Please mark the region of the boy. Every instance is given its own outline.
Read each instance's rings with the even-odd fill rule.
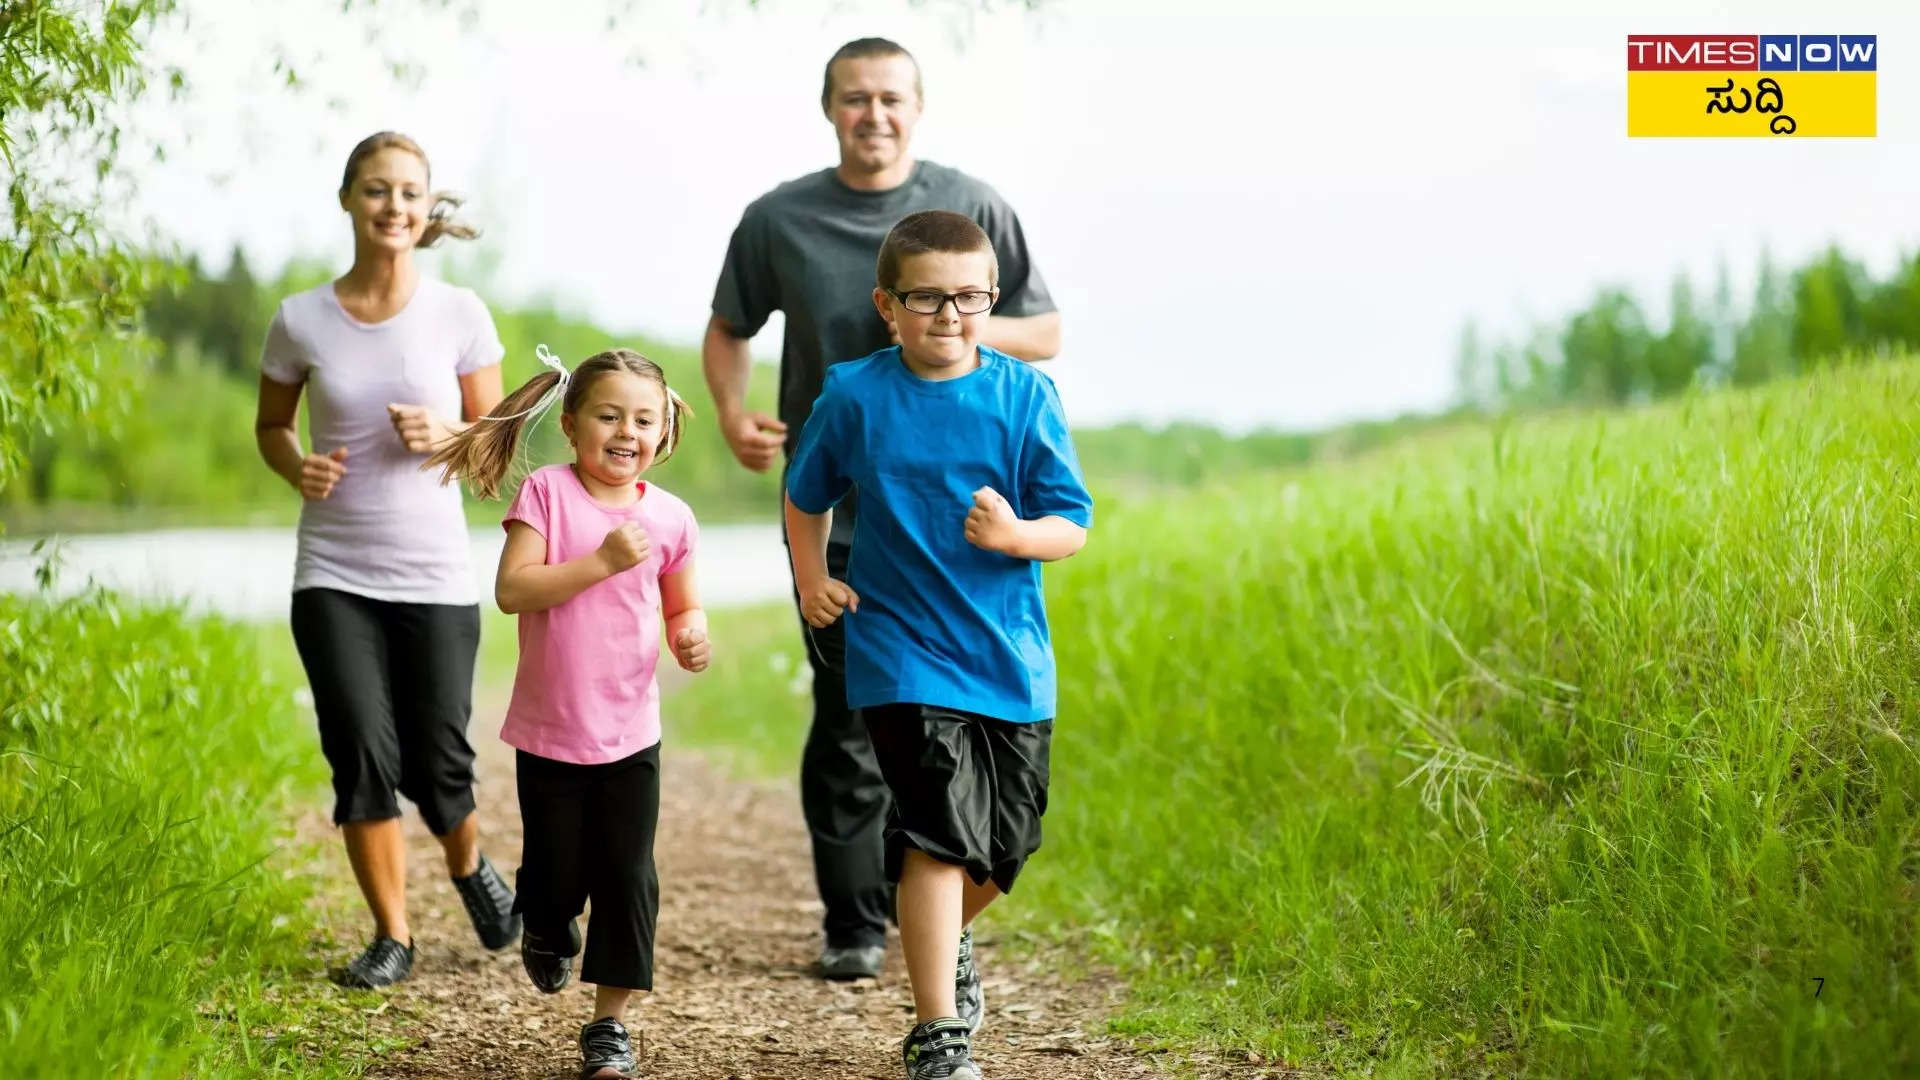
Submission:
[[[893,802],[886,833],[888,877],[898,883],[898,919],[915,1002],[916,1025],[902,1045],[908,1080],[981,1080],[970,1047],[985,1008],[967,927],[978,912],[1007,890],[1041,839],[1056,683],[1041,590],[1040,563],[1069,557],[1084,545],[1091,509],[1056,391],[1046,375],[978,342],[998,292],[995,254],[986,233],[963,214],[930,210],[905,217],[889,232],[878,257],[874,303],[900,344],[830,369],[788,469],[786,520],[802,614],[816,628],[847,614],[847,706],[860,710]],[[832,506],[857,485],[861,502],[846,582],[828,576],[825,555]]]

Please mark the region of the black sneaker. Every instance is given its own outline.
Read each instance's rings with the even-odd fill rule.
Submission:
[[[345,987],[361,989],[376,989],[388,987],[407,978],[410,973],[414,957],[414,947],[410,944],[404,945],[395,939],[383,936],[377,938],[354,960],[334,976],[334,981]]]
[[[579,1077],[583,1080],[631,1080],[635,1077],[638,1066],[628,1032],[618,1020],[611,1018],[601,1018],[582,1027],[579,1041],[583,1056]]]
[[[918,1026],[903,1040],[902,1051],[906,1080],[981,1080],[982,1074],[970,1055],[971,1047],[966,1022],[956,1017],[937,1019]]]
[[[513,912],[514,896],[488,859],[483,854],[474,873],[466,877],[452,879],[482,943],[488,950],[497,950],[511,943],[521,933],[520,917]]]
[[[973,957],[973,941],[970,928],[963,931],[958,952],[955,983],[955,998],[958,1015],[967,1024],[969,1035],[977,1033],[985,1017],[985,1003],[982,982]]]
[[[533,984],[542,991],[549,994],[557,993],[567,986],[573,974],[573,958],[581,952],[582,942],[576,922],[568,919],[565,929],[565,936],[543,937],[530,928],[525,929],[521,936],[521,953],[525,970]]]
[[[821,975],[826,979],[840,981],[877,978],[883,969],[885,957],[885,945],[860,945],[845,947],[837,947],[830,944],[823,948],[820,960]]]

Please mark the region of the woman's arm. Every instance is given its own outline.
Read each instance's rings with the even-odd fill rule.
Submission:
[[[465,430],[495,407],[504,395],[500,364],[495,364],[458,377],[462,395],[462,418],[456,421],[443,418],[424,406],[393,403],[388,404],[390,421],[407,449],[417,453],[430,452],[457,433]]]
[[[308,454],[302,449],[296,427],[299,399],[303,388],[301,384],[286,385],[263,375],[260,379],[256,417],[256,446],[269,467],[308,499],[326,499],[334,486],[346,473],[346,447],[338,447],[328,454]]]

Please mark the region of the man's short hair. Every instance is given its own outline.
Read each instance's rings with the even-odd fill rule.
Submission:
[[[897,286],[903,259],[926,253],[966,254],[983,252],[988,256],[989,270],[988,286],[997,286],[997,257],[989,237],[977,223],[965,215],[945,210],[929,210],[915,213],[902,219],[892,227],[881,246],[876,265],[876,277],[879,287],[890,289]]]
[[[905,57],[914,67],[914,91],[917,99],[924,100],[919,67],[916,59],[902,46],[888,39],[877,37],[868,37],[855,40],[842,45],[827,62],[824,72],[821,102],[824,110],[829,110],[833,92],[833,69],[835,64],[842,60],[878,58],[897,56]]]

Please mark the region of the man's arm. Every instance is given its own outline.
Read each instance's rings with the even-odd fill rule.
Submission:
[[[1028,316],[991,316],[981,335],[981,342],[999,351],[1029,362],[1049,360],[1058,354],[1061,342],[1061,315],[1055,311]]]
[[[774,417],[744,408],[752,366],[749,337],[738,336],[717,313],[710,318],[702,346],[703,373],[714,402],[717,422],[731,450],[742,465],[755,472],[765,472],[778,456],[784,444],[786,425]]]

